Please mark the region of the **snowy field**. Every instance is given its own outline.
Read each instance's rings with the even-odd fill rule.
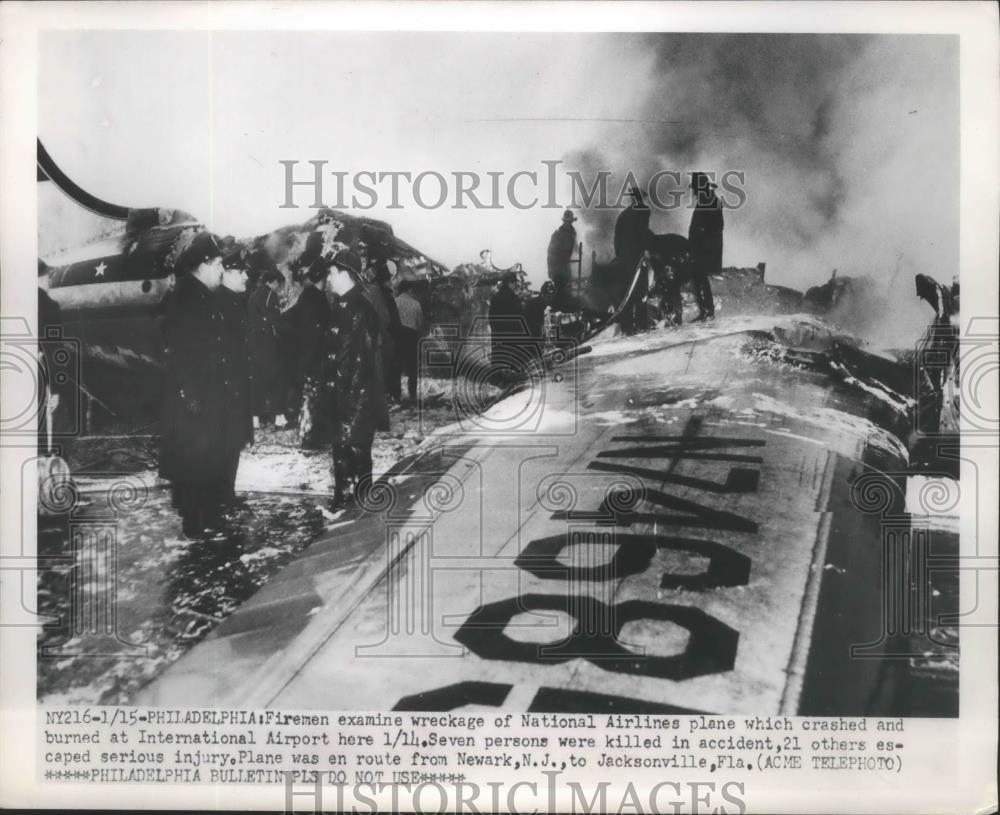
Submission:
[[[80,496],[72,512],[55,519],[39,519],[39,556],[69,559],[39,574],[38,609],[56,621],[41,631],[39,640],[46,651],[38,660],[38,698],[53,704],[126,704],[133,694],[199,641],[317,537],[338,524],[341,513],[328,511],[332,488],[331,453],[300,451],[294,429],[258,429],[254,444],[243,452],[237,477],[238,505],[227,515],[228,533],[224,541],[190,541],[181,536],[180,520],[171,505],[169,486],[156,476],[156,436],[106,436],[77,440],[71,461]],[[422,379],[417,402],[394,407],[390,414],[391,430],[377,434],[372,453],[376,477],[416,450],[428,434],[457,420],[457,413],[470,403],[467,389],[457,395],[450,380]],[[106,602],[117,618],[117,640],[110,641],[68,602],[74,580],[83,588],[84,605]],[[473,398],[485,408],[501,394],[498,388],[482,385]],[[98,537],[80,537],[80,529],[100,530]],[[113,585],[113,598],[105,592]]]

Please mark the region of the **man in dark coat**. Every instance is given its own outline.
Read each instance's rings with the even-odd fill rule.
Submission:
[[[691,188],[698,202],[692,214],[688,236],[692,261],[691,271],[699,314],[695,321],[714,318],[714,303],[709,276],[721,273],[722,263],[724,220],[720,202],[714,191],[717,185],[711,183],[706,173],[694,172],[691,176]]]
[[[324,233],[314,229],[306,238],[305,246],[288,263],[292,281],[301,284],[303,288],[294,304],[282,313],[279,330],[280,347],[286,373],[287,386],[285,401],[286,409],[285,413],[289,424],[294,427],[300,422],[302,408],[310,403],[304,393],[308,372],[315,369],[316,358],[312,351],[318,345],[314,340],[325,336],[327,322],[322,317],[325,281],[324,276],[318,284],[309,279],[309,271],[315,261],[324,255]],[[306,296],[306,288],[315,288],[319,285],[319,298],[315,290]],[[327,313],[330,306],[326,303]]]
[[[248,341],[245,293],[248,275],[241,257],[236,253],[225,258],[221,286],[214,292],[222,325],[222,364],[224,395],[224,420],[219,429],[224,465],[221,473],[219,489],[224,502],[230,502],[235,498],[234,485],[241,451],[253,438],[251,399],[251,370]]]
[[[571,310],[569,304],[572,275],[570,262],[577,245],[577,234],[573,224],[577,219],[568,208],[562,215],[562,224],[552,234],[547,252],[548,279],[553,282],[555,289],[554,297],[558,310],[565,311]]]
[[[331,311],[329,302],[325,293],[327,260],[321,257],[310,265],[303,280],[303,289],[296,304],[290,310],[295,339],[296,379],[301,399],[299,414],[300,447],[307,450],[320,450],[328,440],[330,429],[325,426],[325,411],[321,394],[324,375],[324,368]]]
[[[364,496],[372,481],[372,447],[376,430],[389,430],[389,419],[380,367],[375,363],[380,353],[378,343],[379,326],[376,314],[366,297],[361,284],[361,263],[357,253],[342,249],[334,258],[332,264],[322,261],[328,269],[328,286],[336,296],[330,328],[325,380],[333,427],[334,508],[339,507]]]
[[[526,363],[529,355],[528,346],[529,340],[523,314],[521,300],[512,288],[517,279],[516,273],[512,271],[504,273],[499,282],[498,287],[489,302],[488,315],[491,337],[491,350],[490,363],[495,373],[502,373],[509,370],[518,370]]]
[[[651,212],[640,189],[633,186],[628,193],[633,203],[621,212],[615,224],[614,237],[614,247],[620,279],[617,297],[619,303],[629,291],[650,238],[649,224]],[[630,334],[647,327],[646,302],[648,291],[647,273],[642,271],[619,318],[623,333]]]
[[[268,270],[263,273],[258,285],[250,297],[248,305],[248,338],[252,369],[252,409],[262,425],[270,425],[276,413],[284,412],[287,386],[280,344],[281,313],[277,291],[285,280],[278,270]]]
[[[225,471],[226,461],[218,433],[226,420],[222,325],[213,292],[220,285],[222,273],[221,250],[213,235],[203,231],[193,236],[183,234],[177,239],[186,245],[178,250],[175,266],[177,281],[163,320],[166,345],[166,385],[164,401],[164,421],[161,436],[161,474],[172,481],[174,502],[182,518],[184,534],[190,537],[201,537],[221,527],[220,507],[223,499],[219,488],[220,476]]]

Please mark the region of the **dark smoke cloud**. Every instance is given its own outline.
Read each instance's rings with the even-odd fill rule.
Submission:
[[[653,55],[648,72],[632,79],[644,90],[629,122],[609,122],[599,143],[565,155],[566,166],[591,174],[608,169],[619,184],[629,169],[644,183],[658,170],[687,172],[745,171],[747,200],[744,208],[727,212],[725,265],[744,266],[767,260],[769,279],[802,289],[826,280],[835,267],[840,274],[869,275],[879,283],[886,302],[913,304],[905,316],[919,324],[926,316],[913,301],[912,275],[924,271],[947,283],[958,270],[958,51],[956,37],[939,36],[666,34],[634,37],[632,46]],[[602,258],[609,258],[615,212],[583,212],[582,237]],[[686,208],[652,215],[653,231],[686,233],[691,211]],[[894,336],[875,339],[900,342],[914,333],[909,323]]]

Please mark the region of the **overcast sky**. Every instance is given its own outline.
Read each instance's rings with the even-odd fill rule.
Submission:
[[[134,32],[51,32],[41,36],[40,136],[57,162],[77,183],[106,200],[129,206],[173,206],[189,211],[220,233],[245,237],[307,219],[312,211],[283,209],[283,159],[329,161],[327,169],[422,172],[541,170],[541,161],[585,157],[615,173],[736,169],[746,172],[748,207],[727,214],[725,265],[768,263],[768,278],[804,287],[825,280],[833,268],[885,278],[924,270],[948,282],[956,269],[958,238],[958,49],[955,37],[867,37],[774,35],[444,34],[276,32],[184,33]],[[544,278],[545,248],[560,213],[542,209],[479,211],[408,207],[366,213],[389,220],[401,237],[450,266],[472,260],[489,247],[498,266],[521,260],[536,281]],[[610,255],[606,223],[585,214],[579,229],[602,255]],[[686,231],[689,212],[657,214],[655,231]]]
[[[132,206],[175,206],[192,212],[219,232],[245,236],[306,219],[311,212],[278,209],[284,198],[281,159],[328,160],[330,169],[438,172],[539,169],[541,159],[559,159],[566,148],[586,144],[596,133],[595,126],[581,123],[488,123],[476,119],[569,117],[617,118],[626,114],[645,90],[621,88],[621,75],[604,72],[587,55],[602,51],[625,71],[642,69],[650,57],[630,54],[627,42],[588,36],[534,36],[268,33],[59,33],[44,36],[42,47],[40,134],[52,155],[79,184],[110,201]],[[402,237],[450,265],[475,259],[482,248],[493,248],[497,262],[542,266],[549,233],[558,223],[559,212],[485,211],[474,213],[406,207],[403,211],[375,210],[368,214],[389,219]]]

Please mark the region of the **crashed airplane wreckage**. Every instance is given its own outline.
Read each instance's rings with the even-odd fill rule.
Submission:
[[[180,235],[187,230],[205,228],[194,216],[180,210],[161,208],[132,209],[103,201],[77,185],[63,173],[39,140],[37,147],[37,181],[51,182],[76,203],[100,217],[121,224],[116,234],[39,261],[39,285],[59,308],[59,323],[64,336],[77,341],[82,351],[80,387],[92,407],[133,418],[155,416],[162,361],[162,341],[158,319],[172,283],[171,254]],[[364,241],[371,256],[398,263],[406,261],[433,274],[442,274],[447,268],[396,236],[388,223],[325,208],[304,223],[277,229],[265,235],[243,240],[224,238],[227,252],[240,251],[252,276],[267,268],[277,268],[286,276],[288,295],[295,295],[297,262],[315,240],[348,244]]]
[[[452,710],[468,706],[546,712],[815,714],[819,715],[950,716],[957,715],[957,647],[947,651],[931,631],[885,601],[887,585],[899,596],[935,596],[912,581],[931,578],[910,538],[905,485],[912,468],[907,442],[914,413],[913,377],[906,362],[864,352],[857,341],[811,315],[739,316],[733,309],[715,322],[616,338],[607,329],[537,370],[488,409],[465,411],[377,481],[369,495],[131,700],[139,704],[202,707],[374,710]],[[191,219],[158,211],[133,218],[138,236],[47,272],[50,293],[79,324],[89,352],[101,348],[100,319],[106,313],[110,355],[142,357],[140,342],[119,343],[113,321],[133,312],[137,332],[152,332],[169,271],[156,263]],[[339,213],[321,213],[281,241],[294,247],[319,229],[333,241],[343,226],[365,226]],[[937,575],[954,566],[957,548],[950,539],[931,558]]]
[[[193,216],[176,209],[131,209],[100,200],[75,184],[60,169],[39,140],[37,147],[37,180],[52,183],[83,208],[121,225],[121,233],[39,262],[39,285],[59,308],[60,327],[66,337],[78,340],[83,352],[81,390],[92,405],[115,411],[105,403],[124,394],[128,403],[114,406],[147,417],[158,411],[162,340],[157,319],[172,281],[169,258],[180,233],[202,226]],[[432,320],[443,316],[446,322],[465,324],[476,317],[468,313],[470,304],[484,300],[468,296],[468,281],[447,273],[447,268],[396,236],[388,223],[324,208],[303,224],[283,227],[262,236],[244,240],[226,239],[229,251],[241,252],[252,274],[276,266],[286,277],[285,299],[294,301],[297,267],[316,242],[349,244],[364,241],[371,256],[423,270],[423,278],[415,288]],[[865,297],[871,283],[864,278],[837,277],[804,293],[766,283],[764,263],[752,269],[727,268],[711,282],[725,314],[784,314],[807,311],[820,315],[848,310]],[[957,364],[946,361],[941,371],[919,366],[916,378],[901,366],[913,364],[914,357],[892,360],[859,351],[858,342],[842,332],[836,353],[879,370],[892,392],[919,405],[919,427],[935,427],[945,404],[944,389],[956,379]],[[918,276],[918,294],[935,309],[935,318],[921,344],[952,361],[957,343],[950,321],[957,308],[957,295],[924,276]],[[601,278],[614,270],[613,264],[594,265],[589,289],[601,290]],[[587,324],[599,330],[609,322],[606,303]],[[572,339],[577,344],[593,335],[592,328]],[[957,415],[957,405],[949,404],[950,415]],[[957,388],[951,387],[949,398],[953,404]]]
[[[909,528],[904,502],[910,402],[818,318],[803,315],[739,317],[629,337],[596,336],[581,352],[486,410],[439,430],[377,482],[365,505],[352,510],[201,642],[137,694],[136,703],[151,705],[445,711],[472,706],[514,711],[677,714],[956,715],[957,649],[928,666],[921,660],[939,645],[901,631],[896,610],[885,604],[887,585],[906,595],[915,570],[885,571],[910,556],[904,537],[885,539],[886,522]]]

